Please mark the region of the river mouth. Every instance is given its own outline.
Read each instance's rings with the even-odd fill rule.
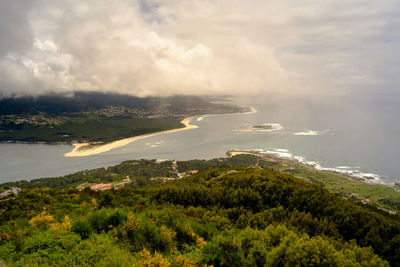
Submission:
[[[199,127],[192,131],[184,131],[149,137],[109,151],[91,156],[75,158],[65,158],[64,154],[72,150],[72,145],[18,144],[0,144],[0,182],[27,180],[44,177],[56,177],[82,170],[110,166],[129,159],[173,159],[177,160],[200,159],[209,159],[226,156],[227,150],[248,150],[261,149],[265,151],[287,150],[292,155],[305,158],[307,162],[318,162],[322,168],[334,168],[338,170],[358,172],[385,183],[392,184],[400,181],[400,171],[397,160],[400,156],[400,144],[397,139],[400,128],[394,115],[384,120],[378,120],[388,114],[382,112],[379,105],[372,105],[367,101],[361,104],[353,99],[346,97],[331,99],[279,99],[256,97],[244,99],[234,99],[236,104],[254,107],[257,111],[244,114],[233,114],[197,116],[190,123]],[[238,131],[236,130],[269,123],[279,124],[281,129],[270,131]],[[400,99],[391,102],[399,105],[392,108],[400,110]],[[338,168],[344,166],[352,168]]]

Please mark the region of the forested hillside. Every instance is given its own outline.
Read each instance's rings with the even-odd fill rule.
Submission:
[[[231,105],[214,103],[212,97],[184,96],[158,97],[149,97],[141,98],[128,95],[93,92],[76,92],[72,95],[60,95],[56,94],[7,98],[0,99],[0,142],[31,142],[60,143],[89,142],[94,143],[109,142],[129,137],[156,132],[184,127],[180,122],[183,118],[194,115],[204,114],[242,112],[248,109]]]
[[[72,95],[48,94],[49,95],[13,97],[0,98],[0,115],[27,114],[31,114],[46,113],[55,115],[57,114],[86,112],[104,109],[111,106],[118,107],[132,108],[138,110],[156,112],[160,111],[165,112],[184,112],[190,109],[230,109],[240,111],[240,108],[232,106],[211,103],[209,98],[196,96],[182,96],[160,97],[144,97],[144,98],[127,95],[111,93],[91,92],[83,92],[76,92]]]
[[[116,190],[97,192],[87,189],[80,191],[72,189],[28,188],[18,194],[0,203],[0,259],[15,266],[29,265],[94,266],[124,266],[131,265],[154,266],[290,266],[294,265],[307,266],[400,266],[400,223],[398,215],[390,215],[371,206],[365,206],[342,198],[317,185],[274,170],[265,170],[253,167],[222,166],[201,171],[197,174],[169,182],[127,187]]]

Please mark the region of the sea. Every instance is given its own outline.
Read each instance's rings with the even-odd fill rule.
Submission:
[[[46,177],[56,177],[83,170],[114,165],[126,160],[139,159],[177,160],[208,159],[225,156],[228,150],[245,150],[276,154],[282,157],[289,157],[313,166],[318,169],[326,169],[346,173],[353,176],[367,178],[368,182],[391,184],[400,181],[400,93],[360,93],[337,96],[283,96],[269,95],[245,97],[233,97],[226,100],[233,104],[250,107],[253,111],[245,113],[217,115],[207,114],[194,117],[190,124],[198,125],[197,129],[165,134],[149,137],[103,153],[86,157],[65,158],[64,154],[72,150],[72,145],[20,144],[0,144],[0,183]]]

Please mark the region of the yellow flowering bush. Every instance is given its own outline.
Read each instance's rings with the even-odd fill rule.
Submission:
[[[196,266],[196,264],[194,260],[186,256],[182,255],[178,255],[175,259],[175,263],[177,266],[188,267],[192,267]]]
[[[10,235],[6,232],[0,232],[0,242],[3,241],[9,241],[10,239]]]
[[[92,198],[90,202],[93,207],[96,208],[97,208],[98,204],[96,199],[94,198]]]
[[[166,250],[170,252],[175,251],[176,247],[176,243],[175,240],[177,233],[164,225],[162,225],[160,229],[160,233],[162,241],[162,244]]]
[[[198,248],[202,248],[205,244],[206,246],[206,241],[201,237],[197,237],[196,240],[196,247]]]
[[[72,223],[69,217],[66,215],[61,223],[54,223],[50,224],[50,229],[54,231],[69,231],[71,229],[72,225]]]
[[[141,223],[140,219],[138,218],[134,218],[130,213],[127,218],[126,222],[124,226],[124,230],[128,232],[133,230],[137,230],[140,227]]]
[[[152,254],[146,249],[145,249],[138,254],[141,256],[141,262],[143,266],[148,267],[170,267],[171,265],[171,263],[160,254],[161,253],[156,252],[153,254]]]
[[[35,227],[39,227],[45,224],[49,225],[50,224],[54,221],[54,219],[52,215],[49,215],[45,212],[47,211],[44,211],[42,212],[36,216],[32,218],[29,222],[29,224]]]

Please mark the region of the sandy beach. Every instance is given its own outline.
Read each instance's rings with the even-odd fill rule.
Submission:
[[[199,126],[189,124],[195,116],[189,116],[180,122],[186,126],[183,128],[174,129],[163,131],[147,134],[126,138],[102,145],[98,145],[90,146],[94,144],[88,143],[79,143],[73,144],[74,147],[72,151],[64,154],[65,157],[82,157],[89,156],[109,151],[115,148],[121,147],[138,140],[154,136],[168,133],[172,133],[181,131],[195,129]],[[250,107],[250,111],[242,113],[235,113],[221,114],[224,115],[252,114],[257,112],[256,108]],[[220,114],[205,114],[200,116],[198,120],[200,121],[206,117],[214,115],[222,115]]]
[[[193,116],[185,118],[180,122],[186,126],[183,128],[174,129],[158,132],[137,136],[132,137],[119,140],[109,143],[102,145],[97,145],[92,147],[88,147],[92,144],[88,143],[80,143],[74,144],[73,143],[74,147],[72,151],[63,155],[66,157],[80,157],[89,156],[101,153],[106,152],[112,149],[124,146],[130,143],[135,141],[153,136],[169,133],[171,133],[198,128],[198,126],[189,124],[193,118]]]

